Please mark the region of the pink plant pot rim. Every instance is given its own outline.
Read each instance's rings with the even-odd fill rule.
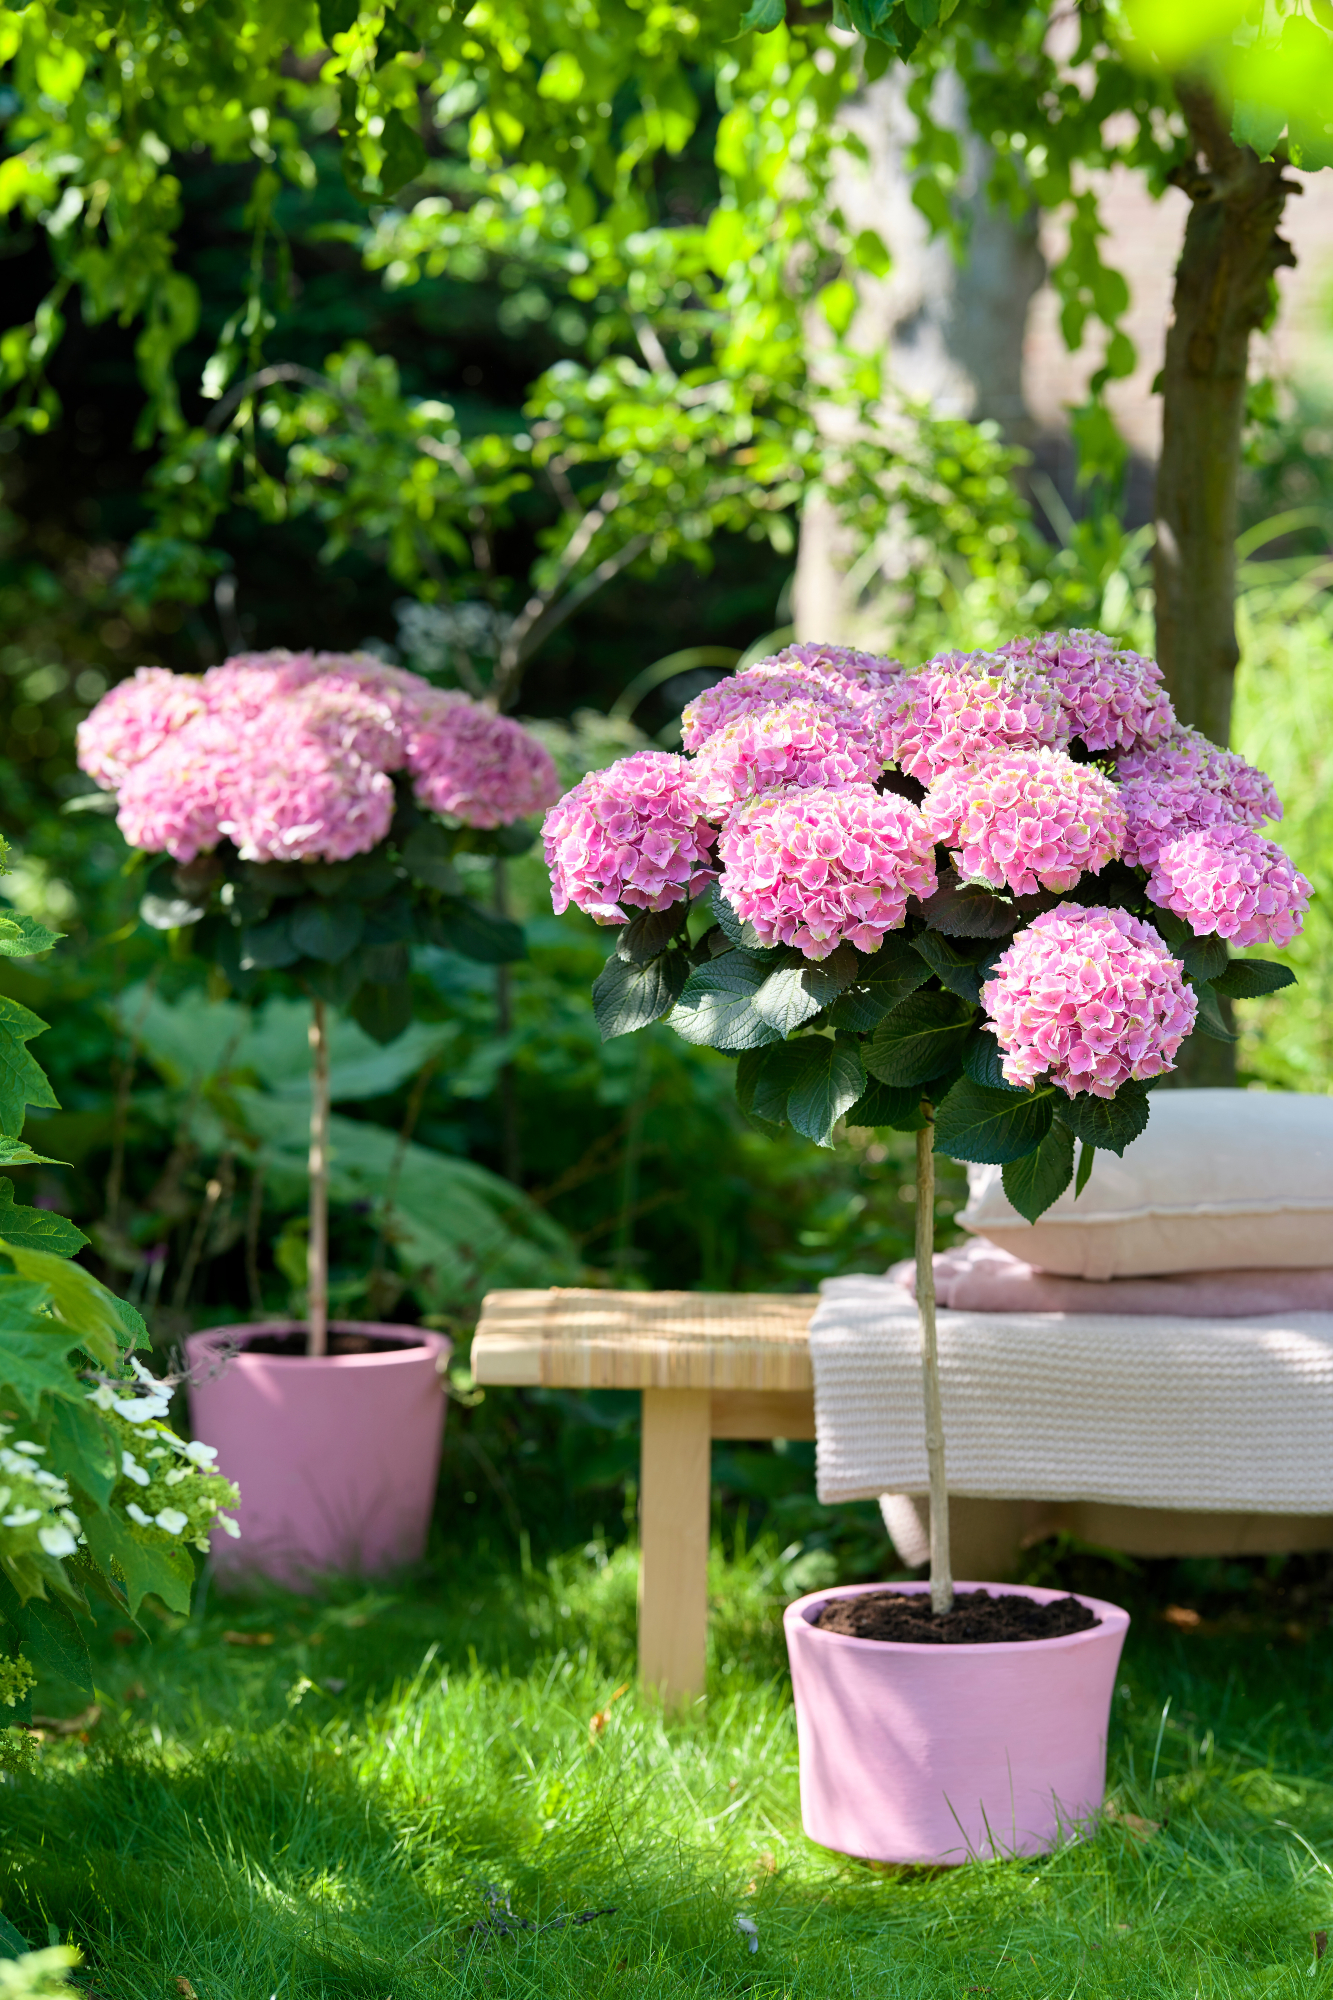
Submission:
[[[432,1329],[382,1323],[330,1321],[329,1334],[352,1333],[374,1340],[411,1341],[411,1345],[388,1347],[379,1352],[323,1356],[254,1354],[247,1343],[258,1337],[306,1332],[306,1322],[279,1319],[269,1322],[249,1322],[200,1330],[186,1339],[187,1351],[217,1359],[234,1348],[231,1365],[247,1369],[311,1372],[312,1367],[346,1370],[420,1363],[424,1351],[444,1358],[453,1353],[453,1342],[447,1336]]]
[[[826,1602],[885,1591],[906,1595],[929,1594],[928,1580],[825,1587],[791,1602],[784,1610],[784,1626],[802,1624],[809,1636],[802,1643],[851,1649],[868,1654],[942,1655],[955,1660],[969,1656],[1022,1655],[1038,1650],[1072,1649],[1128,1629],[1131,1617],[1123,1608],[1084,1593],[1007,1583],[955,1581],[955,1592],[983,1590],[993,1596],[1019,1595],[1045,1604],[1070,1595],[1096,1613],[1099,1623],[1082,1631],[1033,1640],[944,1645],[867,1639],[826,1630],[814,1624],[814,1615]]]

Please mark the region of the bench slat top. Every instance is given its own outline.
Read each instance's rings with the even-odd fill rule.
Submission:
[[[472,1348],[471,1371],[478,1384],[563,1387],[810,1391],[813,1384],[808,1347],[808,1325],[818,1300],[815,1295],[721,1294],[698,1292],[639,1292],[553,1287],[547,1290],[501,1290],[487,1294]]]

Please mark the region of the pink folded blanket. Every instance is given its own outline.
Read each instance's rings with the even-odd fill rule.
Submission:
[[[937,1304],[959,1311],[1180,1316],[1194,1318],[1237,1318],[1292,1311],[1333,1311],[1333,1268],[1203,1271],[1156,1276],[1091,1280],[1043,1272],[984,1240],[974,1240],[934,1256]],[[914,1294],[916,1274],[911,1259],[892,1266],[888,1275]]]

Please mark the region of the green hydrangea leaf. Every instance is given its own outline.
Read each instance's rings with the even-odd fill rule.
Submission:
[[[1083,1092],[1071,1098],[1060,1097],[1057,1116],[1089,1148],[1099,1148],[1122,1156],[1126,1147],[1143,1132],[1148,1122],[1150,1107],[1148,1093],[1142,1084],[1130,1081],[1121,1085],[1113,1098],[1102,1099]]]
[[[936,1117],[936,1149],[958,1160],[990,1164],[1015,1162],[1035,1151],[1047,1134],[1055,1114],[1055,1086],[1039,1084],[1026,1093],[991,1089],[964,1076],[951,1089],[938,1106]]]
[[[1005,1192],[1010,1202],[1030,1223],[1034,1223],[1062,1194],[1073,1176],[1074,1137],[1067,1127],[1055,1122],[1049,1128],[1035,1149],[1024,1157],[1004,1164],[1002,1179]]]

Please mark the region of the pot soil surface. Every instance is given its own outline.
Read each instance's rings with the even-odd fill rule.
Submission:
[[[410,1337],[400,1338],[384,1336],[373,1338],[361,1333],[347,1333],[330,1330],[328,1338],[328,1355],[332,1357],[407,1350],[421,1346],[421,1341]],[[301,1359],[312,1358],[307,1353],[307,1337],[304,1329],[281,1334],[263,1334],[244,1342],[241,1349],[243,1353]]]
[[[982,1590],[957,1592],[952,1612],[940,1615],[932,1611],[928,1594],[906,1594],[885,1590],[826,1601],[813,1622],[822,1629],[867,1640],[916,1644],[949,1645],[1031,1641],[1060,1637],[1092,1628],[1101,1622],[1088,1606],[1070,1595],[1044,1603],[1019,1594],[990,1594]]]

